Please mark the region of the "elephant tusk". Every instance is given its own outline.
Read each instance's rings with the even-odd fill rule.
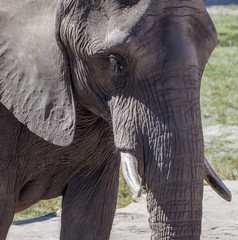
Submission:
[[[224,199],[229,202],[232,200],[232,196],[230,191],[225,185],[222,181],[217,175],[211,166],[205,156],[204,161],[204,178],[208,184],[212,187],[212,189]]]
[[[129,187],[133,194],[133,200],[140,197],[141,196],[141,192],[142,190],[139,178],[138,169],[138,165],[137,160],[134,156],[127,152],[121,152],[121,161],[123,173],[125,179]]]

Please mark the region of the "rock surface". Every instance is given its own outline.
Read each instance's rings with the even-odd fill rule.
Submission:
[[[204,190],[203,213],[202,240],[238,240],[238,181],[225,181],[226,185],[231,191],[233,195],[233,199],[231,203],[226,202],[213,191],[209,186],[205,186]],[[110,240],[129,240],[133,239],[140,240],[146,240],[150,239],[150,231],[148,223],[148,215],[146,209],[146,205],[145,196],[143,196],[138,203],[133,203],[124,208],[118,209],[117,208]],[[12,226],[9,232],[7,240],[58,240],[60,231],[60,217],[58,216],[46,221],[17,226],[13,225]]]

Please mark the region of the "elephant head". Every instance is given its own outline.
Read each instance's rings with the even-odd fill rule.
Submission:
[[[101,118],[108,122],[113,131],[115,150],[121,155],[124,171],[130,187],[139,196],[141,189],[139,181],[138,172],[142,180],[142,185],[146,190],[150,225],[152,232],[152,239],[200,239],[204,172],[207,180],[225,199],[230,200],[230,193],[221,182],[205,159],[200,107],[200,82],[206,63],[216,44],[217,38],[216,31],[202,0],[181,1],[149,0],[88,0],[30,1],[0,0],[0,24],[1,28],[0,43],[0,100],[15,116],[18,120],[27,125],[30,130],[51,143],[64,146],[69,144],[73,140],[75,125],[75,102]]]

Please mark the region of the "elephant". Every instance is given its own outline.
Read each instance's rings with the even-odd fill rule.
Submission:
[[[216,31],[202,0],[86,0],[0,0],[0,144],[1,148],[0,171],[0,240],[5,239],[15,213],[27,208],[40,200],[63,196],[60,240],[86,239],[91,240],[109,240],[117,199],[119,172],[121,161],[125,177],[135,197],[139,197],[143,187],[147,194],[147,206],[152,240],[178,239],[195,240],[200,239],[201,229],[203,186],[204,179],[227,201],[231,201],[231,193],[218,177],[204,156],[204,145],[200,106],[200,87],[203,71],[217,41]]]

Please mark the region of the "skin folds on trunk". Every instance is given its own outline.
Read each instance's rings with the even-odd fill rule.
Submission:
[[[150,214],[150,220],[149,220],[152,231],[152,239],[200,239],[202,210],[203,182],[203,155],[201,139],[193,134],[193,130],[199,133],[199,128],[189,127],[187,128],[176,129],[172,132],[163,134],[164,142],[161,142],[161,147],[156,161],[152,159],[150,160],[152,165],[153,173],[149,169],[145,169],[145,177],[146,187],[148,194],[147,196],[148,210]]]
[[[188,76],[182,77],[181,71],[173,81],[180,81],[182,87],[178,89],[166,88],[152,91],[152,94],[147,91],[142,99],[145,102],[140,102],[135,98],[125,98],[115,99],[116,106],[114,106],[114,131],[116,147],[123,151],[127,151],[136,156],[138,163],[139,172],[142,178],[142,183],[147,192],[147,198],[148,210],[150,215],[149,220],[150,226],[152,230],[152,239],[156,240],[161,239],[200,239],[201,229],[202,207],[204,168],[204,150],[199,101],[199,78],[193,79]],[[124,112],[124,115],[118,119],[119,115],[117,111]]]
[[[152,239],[200,239],[202,210],[203,184],[203,161],[204,157],[203,146],[203,141],[201,123],[199,118],[199,114],[193,114],[196,107],[187,103],[191,106],[185,106],[177,111],[177,107],[172,107],[168,115],[175,116],[179,119],[187,118],[186,125],[183,121],[177,122],[173,128],[168,124],[165,131],[158,134],[160,138],[148,139],[150,143],[148,147],[145,151],[144,155],[148,157],[150,164],[146,164],[144,179],[147,192],[147,197],[148,209],[150,216],[149,220],[152,231]],[[151,128],[147,131],[151,131],[154,128]],[[183,109],[187,109],[187,114]],[[168,123],[170,117],[167,118]],[[148,133],[149,136],[153,133]]]

